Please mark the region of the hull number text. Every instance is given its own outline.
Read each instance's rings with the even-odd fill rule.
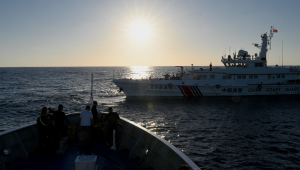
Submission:
[[[242,88],[225,88],[221,90],[224,92],[231,93],[241,93],[242,92]]]
[[[150,85],[150,89],[155,89],[168,90],[172,90],[172,85]]]

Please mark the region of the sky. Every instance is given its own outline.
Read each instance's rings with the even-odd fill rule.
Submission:
[[[271,48],[267,55],[268,65],[282,64],[282,53],[284,65],[300,65],[300,0],[166,0],[84,0],[64,0],[60,1],[32,0],[13,1],[3,0],[0,3],[0,67],[49,67],[104,66],[186,66],[193,64],[197,66],[207,66],[211,63],[216,66],[222,65],[221,56],[243,49],[252,55],[260,50],[251,43],[261,43],[260,35],[265,32],[269,32],[272,25],[279,31],[272,37]]]

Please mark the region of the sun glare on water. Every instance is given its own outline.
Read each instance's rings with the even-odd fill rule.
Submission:
[[[147,78],[146,79],[149,77],[149,72],[148,74],[149,68],[148,66],[131,66],[130,68],[132,73],[131,76],[132,79],[140,79],[145,78],[143,79]]]
[[[133,23],[131,27],[131,33],[133,37],[139,40],[143,40],[148,38],[150,33],[150,29],[149,24],[145,23],[147,22],[142,21],[138,21],[138,22]]]

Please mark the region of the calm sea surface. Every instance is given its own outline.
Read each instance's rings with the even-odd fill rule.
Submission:
[[[175,67],[70,67],[66,68],[0,68],[0,131],[4,131],[34,122],[39,115],[43,106],[56,108],[59,103],[64,104],[66,113],[83,110],[90,98],[91,82],[91,74],[94,73],[94,99],[100,103],[99,110],[105,112],[110,105],[122,116],[143,126],[162,137],[184,152],[189,157],[202,169],[300,169],[300,96],[267,96],[245,97],[209,97],[197,98],[175,97],[134,97],[128,98],[122,93],[118,93],[118,88],[112,82],[114,72],[115,78],[132,78],[161,77],[166,73],[172,74],[178,71]]]

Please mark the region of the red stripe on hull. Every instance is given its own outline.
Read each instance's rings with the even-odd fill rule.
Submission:
[[[187,97],[188,96],[194,96],[194,95],[189,87],[190,86],[181,86],[181,87],[184,91]]]

